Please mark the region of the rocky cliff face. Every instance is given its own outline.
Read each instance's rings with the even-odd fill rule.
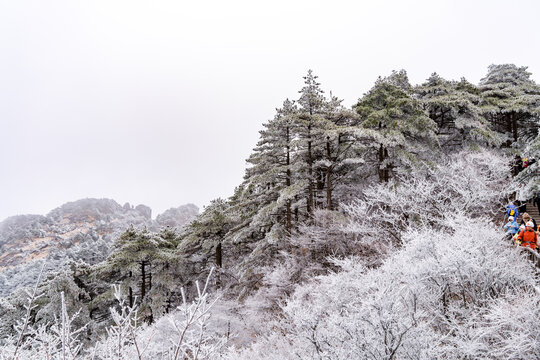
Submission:
[[[91,264],[104,260],[109,254],[113,240],[131,225],[138,227],[145,226],[152,230],[157,230],[161,227],[168,226],[179,228],[191,221],[198,213],[198,208],[192,204],[170,209],[158,216],[155,221],[151,219],[151,209],[144,205],[133,206],[127,203],[123,206],[110,199],[84,199],[78,201],[67,203],[53,210],[45,216],[37,215],[23,215],[11,217],[0,223],[0,296],[7,295],[18,286],[30,284],[41,267],[41,258],[46,262],[45,269],[52,269],[70,260],[81,261]]]

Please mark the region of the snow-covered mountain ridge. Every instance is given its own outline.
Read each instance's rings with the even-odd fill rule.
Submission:
[[[165,226],[180,228],[195,218],[199,211],[196,205],[190,204],[170,209],[157,216],[154,221],[151,217],[151,209],[144,205],[131,206],[128,202],[122,206],[112,199],[96,199],[88,198],[64,204],[45,215],[21,215],[10,217],[0,223],[0,273],[5,276],[0,277],[0,293],[4,295],[20,284],[7,280],[17,276],[13,273],[24,274],[30,269],[34,269],[36,261],[43,259],[55,264],[70,259],[81,259],[90,264],[100,262],[109,254],[111,242],[131,225],[156,230]]]

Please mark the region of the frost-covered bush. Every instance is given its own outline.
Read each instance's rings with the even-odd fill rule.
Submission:
[[[410,227],[427,226],[444,227],[447,219],[460,213],[472,218],[493,217],[500,211],[506,195],[510,179],[509,159],[503,157],[492,151],[463,152],[442,160],[435,168],[429,168],[393,183],[375,185],[367,189],[360,199],[342,207],[351,221],[346,229],[364,242],[380,242],[382,236],[389,245],[402,243],[402,232]]]
[[[413,358],[420,359],[443,358],[532,358],[539,354],[538,341],[538,311],[534,309],[540,300],[540,294],[534,289],[537,285],[534,267],[524,259],[519,250],[504,242],[502,233],[486,219],[479,221],[456,216],[445,225],[453,232],[429,228],[407,231],[404,235],[405,246],[387,259],[380,268],[368,269],[354,258],[336,261],[343,271],[319,277],[305,285],[298,287],[283,309],[286,318],[276,324],[277,330],[243,353],[232,353],[229,358],[297,359],[388,359]],[[513,318],[514,306],[526,307],[521,298],[525,298],[530,308],[524,311],[535,320],[524,321],[522,316]],[[509,337],[518,338],[520,346],[508,341]],[[290,354],[283,356],[284,346]]]
[[[248,302],[262,310],[275,310],[278,303],[291,294],[295,286],[306,281],[311,277],[325,273],[335,267],[327,258],[354,256],[368,267],[378,267],[386,255],[393,253],[407,240],[403,237],[407,230],[420,228],[451,229],[451,221],[457,214],[476,219],[493,217],[499,209],[504,197],[509,172],[507,159],[489,151],[477,152],[463,152],[447,158],[433,168],[427,168],[414,174],[389,183],[376,184],[366,189],[358,200],[342,207],[343,212],[323,210],[315,211],[310,224],[301,227],[298,232],[280,241],[280,250],[273,264],[259,268],[263,284]]]
[[[336,239],[336,258],[329,258],[339,269],[335,272],[317,277],[296,287],[289,281],[289,298],[281,308],[282,312],[249,349],[230,349],[227,359],[388,359],[535,358],[539,356],[538,335],[540,293],[535,269],[522,252],[503,240],[504,234],[492,221],[507,194],[508,160],[491,152],[457,154],[434,168],[390,184],[376,185],[366,190],[362,198],[345,208],[345,221],[326,215],[326,225],[307,230],[305,238],[296,240],[296,245],[309,251],[333,245],[332,240]],[[366,261],[366,253],[342,258],[343,250],[353,245],[340,243],[347,233],[351,242],[379,247],[379,264]],[[269,285],[287,277],[290,261],[266,275],[265,280]],[[523,316],[514,316],[516,306],[524,308]]]
[[[34,324],[31,319],[36,308],[36,304],[42,296],[38,291],[38,284],[28,295],[25,316],[15,324],[16,335],[4,338],[0,344],[0,360],[8,359],[29,360],[39,359],[62,360],[88,359],[103,360],[107,359],[126,360],[130,359],[148,360],[160,358],[174,360],[197,359],[212,359],[226,343],[227,337],[208,330],[211,310],[217,299],[211,300],[207,291],[212,270],[203,287],[196,283],[198,297],[189,303],[183,295],[183,304],[175,311],[152,326],[141,326],[137,305],[128,305],[118,285],[113,288],[118,305],[110,308],[113,323],[107,330],[107,334],[93,346],[84,349],[79,337],[86,330],[86,326],[75,326],[76,320],[80,315],[79,311],[70,317],[64,292],[60,292],[58,304],[60,308],[53,322]]]
[[[211,271],[203,287],[196,283],[197,291],[197,297],[189,303],[184,295],[182,304],[172,313],[163,317],[156,323],[151,326],[138,327],[138,318],[136,306],[129,307],[123,299],[117,287],[116,296],[120,304],[120,310],[111,309],[114,325],[108,329],[108,336],[98,343],[90,352],[95,359],[108,359],[112,358],[121,360],[142,359],[149,360],[162,358],[174,360],[195,359],[212,359],[224,345],[227,337],[217,335],[208,330],[211,310],[217,299],[211,300],[207,291],[212,272]]]
[[[27,302],[24,307],[26,312],[23,317],[14,323],[15,335],[3,338],[0,347],[0,359],[26,360],[33,359],[70,360],[78,358],[81,353],[82,343],[78,338],[87,326],[85,325],[78,327],[73,323],[79,315],[79,311],[70,317],[67,310],[65,298],[63,291],[58,294],[60,309],[53,322],[36,324],[32,319],[36,309],[36,302],[44,295],[38,293],[38,287],[43,272],[42,268],[35,285],[32,291],[27,292],[28,297]]]

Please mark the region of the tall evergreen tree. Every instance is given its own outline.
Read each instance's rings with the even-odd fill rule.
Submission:
[[[371,150],[366,154],[366,159],[376,168],[379,182],[387,182],[397,172],[412,168],[415,163],[420,159],[422,154],[437,148],[436,125],[434,121],[429,118],[423,110],[419,101],[413,98],[408,92],[411,87],[406,78],[406,72],[395,72],[387,78],[379,78],[374,86],[364,97],[360,99],[355,108],[360,116],[359,127],[364,130],[364,134],[369,140],[368,146]]]
[[[174,309],[174,305],[180,303],[180,298],[181,294],[180,289],[184,285],[181,280],[182,270],[178,266],[179,258],[177,251],[177,247],[179,243],[179,236],[174,228],[167,226],[154,235],[159,240],[157,250],[152,254],[151,263],[152,269],[149,279],[151,280],[147,295],[147,301],[151,309],[152,316],[160,316]]]
[[[304,156],[304,166],[305,178],[307,181],[307,187],[306,210],[308,215],[312,214],[314,207],[315,189],[314,164],[318,158],[322,158],[324,140],[321,130],[325,127],[326,123],[324,116],[325,110],[325,101],[324,92],[317,81],[318,77],[314,75],[312,70],[309,70],[307,75],[304,78],[304,87],[299,91],[300,95],[298,102],[300,106],[298,116],[298,135],[301,142],[301,151],[300,156]]]
[[[261,239],[270,231],[274,237],[292,233],[294,224],[309,218],[315,207],[333,208],[332,192],[335,185],[332,180],[343,170],[341,162],[346,158],[346,149],[350,148],[350,138],[344,134],[354,132],[350,128],[351,111],[345,111],[337,97],[325,98],[315,75],[310,69],[304,79],[304,86],[300,91],[299,106],[289,100],[285,101],[272,120],[263,125],[264,129],[260,131],[260,140],[247,162],[251,165],[246,171],[244,182],[237,190],[232,202],[232,209],[239,214],[240,224],[233,231],[242,230],[234,236],[241,238]]]
[[[500,145],[500,136],[490,129],[489,124],[482,115],[479,106],[480,100],[478,88],[463,78],[459,82],[445,80],[434,72],[424,84],[414,87],[414,93],[422,102],[424,108],[428,115],[437,125],[437,135],[442,149],[447,152],[461,150],[465,147],[477,147],[480,143]]]
[[[334,192],[335,188],[341,186],[344,180],[363,160],[358,152],[359,144],[361,148],[361,143],[356,141],[354,123],[357,116],[353,111],[344,108],[341,104],[342,101],[330,93],[330,98],[325,103],[323,116],[325,121],[321,123],[324,142],[323,147],[323,155],[317,162],[315,168],[323,173],[317,182],[317,186],[318,190],[324,189],[320,197],[324,199],[324,203],[323,207],[329,210],[334,210],[337,204]]]
[[[165,261],[170,261],[174,255],[176,244],[173,237],[168,236],[164,239],[158,234],[150,232],[145,228],[139,231],[131,225],[115,242],[113,251],[107,260],[107,267],[117,269],[121,274],[121,279],[127,288],[129,304],[133,306],[136,296],[139,300],[140,304],[145,305],[147,312],[145,315],[147,320],[153,322],[153,312],[150,306],[151,300],[146,298],[153,286],[154,266],[159,263]]]
[[[247,161],[250,165],[247,170],[244,181],[230,200],[231,210],[237,223],[226,236],[232,244],[244,243],[244,268],[255,261],[261,264],[270,259],[280,248],[281,240],[295,230],[296,226],[309,218],[316,207],[333,207],[332,200],[333,179],[344,152],[345,138],[339,129],[339,123],[343,121],[343,110],[337,98],[326,100],[315,75],[310,70],[304,78],[305,85],[300,92],[300,98],[296,104],[289,100],[285,101],[272,120],[265,124],[256,147]],[[242,277],[248,281],[258,282],[257,277],[247,274]]]
[[[537,113],[540,106],[540,88],[530,77],[531,73],[527,72],[527,67],[518,67],[513,64],[503,64],[499,65],[489,65],[488,73],[480,82],[481,108],[485,117],[491,122],[495,130],[506,135],[507,139],[506,145],[510,146],[514,143],[517,148],[523,147],[522,142],[532,140],[538,133]]]
[[[186,230],[180,237],[180,243],[177,250],[178,254],[185,266],[185,270],[189,273],[195,271],[195,267],[200,268],[207,268],[210,264],[219,268],[215,275],[219,278],[221,273],[220,271],[226,261],[233,262],[236,260],[224,258],[224,243],[226,235],[237,223],[231,217],[232,213],[230,200],[229,202],[219,198],[212,201],[194,221],[188,226]],[[194,263],[195,266],[190,268],[188,263]]]
[[[237,224],[233,227],[228,235],[233,243],[254,243],[267,237],[276,239],[290,234],[295,221],[299,220],[297,199],[301,198],[303,187],[297,183],[296,171],[296,165],[293,161],[296,148],[295,132],[296,122],[296,105],[291,100],[285,100],[282,107],[278,109],[274,118],[264,125],[264,129],[260,131],[260,140],[247,161],[250,166],[247,168],[243,183],[236,190],[234,195],[230,200],[230,211]]]
[[[294,183],[296,168],[293,162],[296,149],[295,135],[297,126],[297,109],[295,103],[287,99],[283,104],[282,108],[278,109],[274,119],[263,125],[264,129],[260,131],[260,139],[254,151],[247,161],[251,165],[246,171],[245,180],[242,186],[244,190],[243,196],[244,200],[242,206],[245,207],[245,201],[248,201],[252,213],[246,215],[254,217],[252,225],[258,228],[253,230],[263,232],[275,223],[283,224],[286,232],[290,233],[293,220],[292,210],[293,203],[300,193],[300,189]]]

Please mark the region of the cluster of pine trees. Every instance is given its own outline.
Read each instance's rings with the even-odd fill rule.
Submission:
[[[325,228],[325,216],[334,220],[343,215],[343,207],[362,195],[362,190],[376,183],[398,183],[410,173],[432,168],[443,157],[464,150],[502,147],[513,157],[527,152],[540,158],[538,127],[540,119],[540,86],[532,80],[526,68],[506,64],[490,66],[487,74],[477,86],[464,79],[457,81],[446,80],[434,73],[423,84],[412,86],[403,70],[378,79],[370,90],[351,108],[344,107],[341,100],[331,94],[327,96],[311,69],[304,78],[304,86],[295,100],[287,99],[260,131],[260,139],[249,158],[244,180],[229,199],[216,199],[181,233],[168,228],[156,233],[131,227],[114,242],[112,254],[104,262],[90,266],[81,261],[48,276],[40,286],[40,291],[48,295],[40,298],[32,318],[35,323],[51,318],[57,309],[59,293],[65,294],[68,311],[81,311],[78,322],[88,324],[86,338],[90,342],[110,321],[108,308],[116,303],[112,284],[120,285],[129,305],[138,305],[142,319],[150,324],[182,302],[182,287],[188,299],[195,296],[194,281],[207,275],[211,267],[216,267],[213,285],[231,298],[241,300],[261,287],[265,267],[273,266],[285,252],[290,256],[302,253],[306,248],[286,239],[299,239],[318,228]],[[23,311],[23,290],[0,302],[1,333],[6,334],[13,330],[10,326]],[[325,258],[335,253],[335,247],[309,245],[307,260],[321,264],[321,273],[333,267]],[[345,255],[360,255],[368,250],[347,247],[348,237],[342,234]],[[521,180],[529,192],[539,190],[534,175]]]
[[[531,80],[526,68],[513,65],[492,65],[478,86],[463,79],[456,81],[446,80],[434,73],[422,85],[412,86],[403,70],[377,80],[374,86],[350,109],[343,108],[340,100],[331,95],[327,98],[311,70],[304,78],[305,84],[297,101],[286,100],[260,133],[260,139],[248,161],[249,165],[243,182],[228,201],[218,201],[207,208],[200,219],[208,219],[207,226],[203,223],[195,223],[184,236],[215,251],[216,264],[221,268],[226,260],[230,265],[242,263],[239,282],[249,290],[257,287],[258,277],[252,267],[267,264],[279,250],[283,239],[298,231],[313,219],[314,212],[318,210],[335,211],[361,194],[362,190],[371,184],[388,182],[438,162],[445,156],[463,150],[504,146],[514,157],[524,151],[524,143],[538,134],[540,87]],[[211,224],[220,224],[214,233]],[[200,233],[200,226],[211,233]]]

